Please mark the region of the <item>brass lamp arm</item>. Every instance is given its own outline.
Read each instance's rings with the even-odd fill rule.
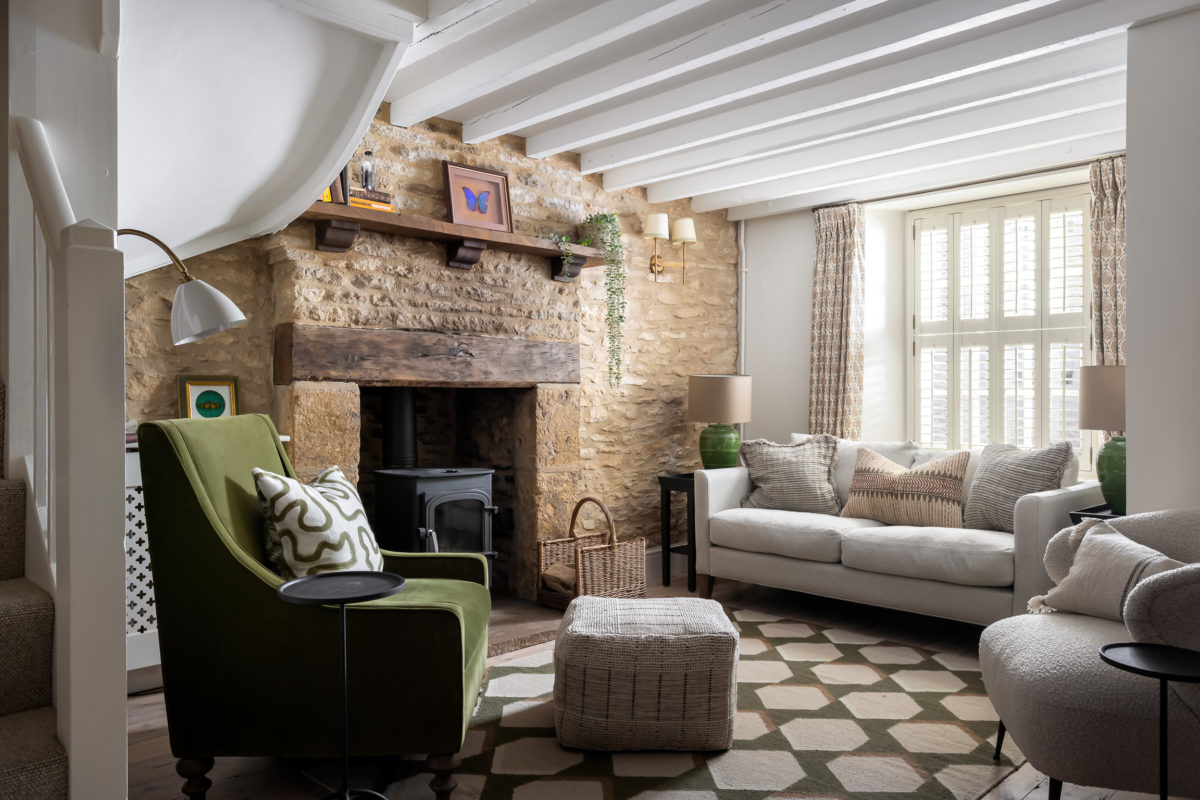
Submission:
[[[170,248],[163,241],[151,234],[138,229],[126,228],[116,230],[117,235],[132,235],[140,237],[150,241],[162,249],[169,257],[171,261],[179,270],[182,274],[185,282],[195,280],[183,263]]]

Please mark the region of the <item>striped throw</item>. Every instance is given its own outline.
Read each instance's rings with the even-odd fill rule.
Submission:
[[[962,528],[963,485],[970,454],[964,450],[910,469],[905,468],[864,446],[858,450],[847,502],[841,516],[873,520],[893,525]]]
[[[801,444],[780,444],[761,439],[744,442],[741,451],[754,487],[752,493],[741,503],[745,507],[820,513],[835,515],[839,513],[840,508],[833,482],[833,470],[838,440],[831,435],[815,435]]]
[[[1013,532],[1014,506],[1018,499],[1026,494],[1058,488],[1065,470],[1073,454],[1070,443],[1063,441],[1038,450],[1024,450],[1012,445],[990,444],[984,450],[972,484],[966,507],[964,522],[966,528]]]

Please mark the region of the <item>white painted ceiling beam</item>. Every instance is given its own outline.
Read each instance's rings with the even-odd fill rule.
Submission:
[[[275,0],[279,5],[306,15],[381,41],[403,42],[406,46],[412,41],[414,29],[413,9],[380,0]],[[417,0],[422,16],[424,12],[424,0]]]
[[[1103,133],[1123,131],[1125,126],[1125,105],[1117,105],[922,148],[826,168],[818,168],[801,174],[730,190],[695,196],[691,204],[694,211],[705,212],[777,199],[866,180],[883,179],[917,171],[1009,153]]]
[[[943,82],[968,74],[1120,33],[1139,19],[1171,12],[1195,5],[1193,0],[1100,0],[1085,6],[888,65],[875,68],[773,98],[725,110],[719,109],[705,116],[632,137],[609,136],[604,145],[584,150],[581,160],[583,172],[592,173],[777,126]]]
[[[1125,149],[1125,131],[1113,131],[1011,152],[1006,152],[959,163],[931,167],[889,177],[876,178],[830,187],[821,187],[786,198],[728,208],[727,218],[732,221],[764,217],[833,204],[928,192],[981,181],[1005,178],[1082,162]]]
[[[1123,105],[1125,100],[1125,75],[1123,71],[1080,83],[1072,83],[901,126],[704,172],[649,185],[647,199],[654,203],[754,186],[808,173],[912,151],[924,150],[959,141],[1078,115],[1077,119],[1083,119],[1088,111]]]
[[[880,100],[749,134],[735,139],[721,141],[608,170],[603,173],[604,188],[611,191],[638,186],[746,162],[830,141],[903,125],[1003,99],[1014,94],[1035,92],[1065,82],[1082,81],[1125,69],[1125,36],[1115,36],[1075,48],[1057,51],[1037,59],[1019,62]]]
[[[773,0],[697,31],[691,31],[664,43],[582,75],[554,82],[543,90],[504,107],[491,110],[463,124],[463,141],[477,143],[581,110],[598,103],[636,91],[817,27],[881,3],[886,0],[782,0]]]
[[[391,96],[390,120],[392,124],[406,126],[428,119],[471,100],[499,90],[537,74],[554,68],[565,62],[691,10],[708,0],[672,0],[648,5],[645,0],[609,0],[593,4],[562,22],[543,29],[530,31],[530,36],[480,58],[456,58],[453,63],[463,65],[440,78],[415,86],[407,86],[401,70],[391,88],[401,92]]]
[[[412,45],[407,50],[401,63],[401,70],[434,55],[503,19],[535,4],[539,0],[466,0],[443,10],[444,3],[430,2],[430,18],[415,27]]]
[[[585,116],[528,137],[525,150],[529,157],[542,157],[565,151],[574,151],[588,145],[702,112],[900,52],[1019,15],[1063,0],[1027,0],[1017,3],[1006,0],[934,0],[928,3],[810,43],[802,47],[744,65],[612,109]]]

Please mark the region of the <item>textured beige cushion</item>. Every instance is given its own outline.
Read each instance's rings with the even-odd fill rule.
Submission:
[[[841,556],[841,541],[844,531],[883,526],[880,522],[822,514],[763,509],[736,508],[719,512],[710,518],[710,542],[716,546],[814,561],[837,563]]]
[[[833,465],[837,442],[833,436],[817,435],[800,444],[780,444],[761,439],[747,441],[742,444],[741,451],[754,488],[742,505],[748,507],[831,514],[839,514],[840,506],[832,483]]]
[[[964,506],[969,500],[972,484],[983,453],[982,449],[966,451],[953,451],[941,449],[919,448],[913,458],[912,466],[916,467],[953,453],[967,451],[970,455],[963,483]],[[1079,459],[1073,448],[1058,488],[1065,488],[1074,485],[1079,482]]]
[[[1048,610],[1067,611],[1119,621],[1123,621],[1125,604],[1132,589],[1143,579],[1184,565],[1146,546],[1129,539],[1104,522],[1089,526],[1077,526],[1069,542],[1076,549],[1073,562],[1067,575],[1046,596],[1033,598],[1030,602],[1031,610],[1045,606]]]
[[[1012,585],[1014,578],[1014,539],[1011,534],[954,528],[893,526],[845,531],[842,538],[842,562],[845,566],[865,571],[925,579],[970,586],[1006,587]]]
[[[837,451],[834,463],[834,482],[840,505],[844,505],[848,498],[851,484],[857,461],[857,453],[860,448],[865,447],[870,449],[902,467],[908,468],[914,465],[913,459],[919,448],[915,441],[862,442],[844,439],[837,439]],[[811,438],[809,434],[791,433],[791,443],[802,443]]]
[[[856,467],[847,502],[843,508],[842,516],[876,520],[889,524],[962,528],[963,480],[969,457],[967,452],[956,453],[907,470],[865,446],[858,449]]]
[[[1058,488],[1072,454],[1072,447],[1065,440],[1037,450],[1023,450],[1012,445],[990,444],[985,448],[968,497],[964,517],[964,527],[987,530],[1013,531],[1014,506],[1019,498],[1027,494]]]

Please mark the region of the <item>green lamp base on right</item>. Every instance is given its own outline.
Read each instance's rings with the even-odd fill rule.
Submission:
[[[733,467],[737,466],[740,442],[740,437],[735,427],[730,424],[711,424],[701,432],[699,444],[701,458],[704,469],[712,469]]]
[[[1126,510],[1126,437],[1114,435],[1100,447],[1096,461],[1096,469],[1104,499],[1110,510],[1117,514],[1124,515]]]

